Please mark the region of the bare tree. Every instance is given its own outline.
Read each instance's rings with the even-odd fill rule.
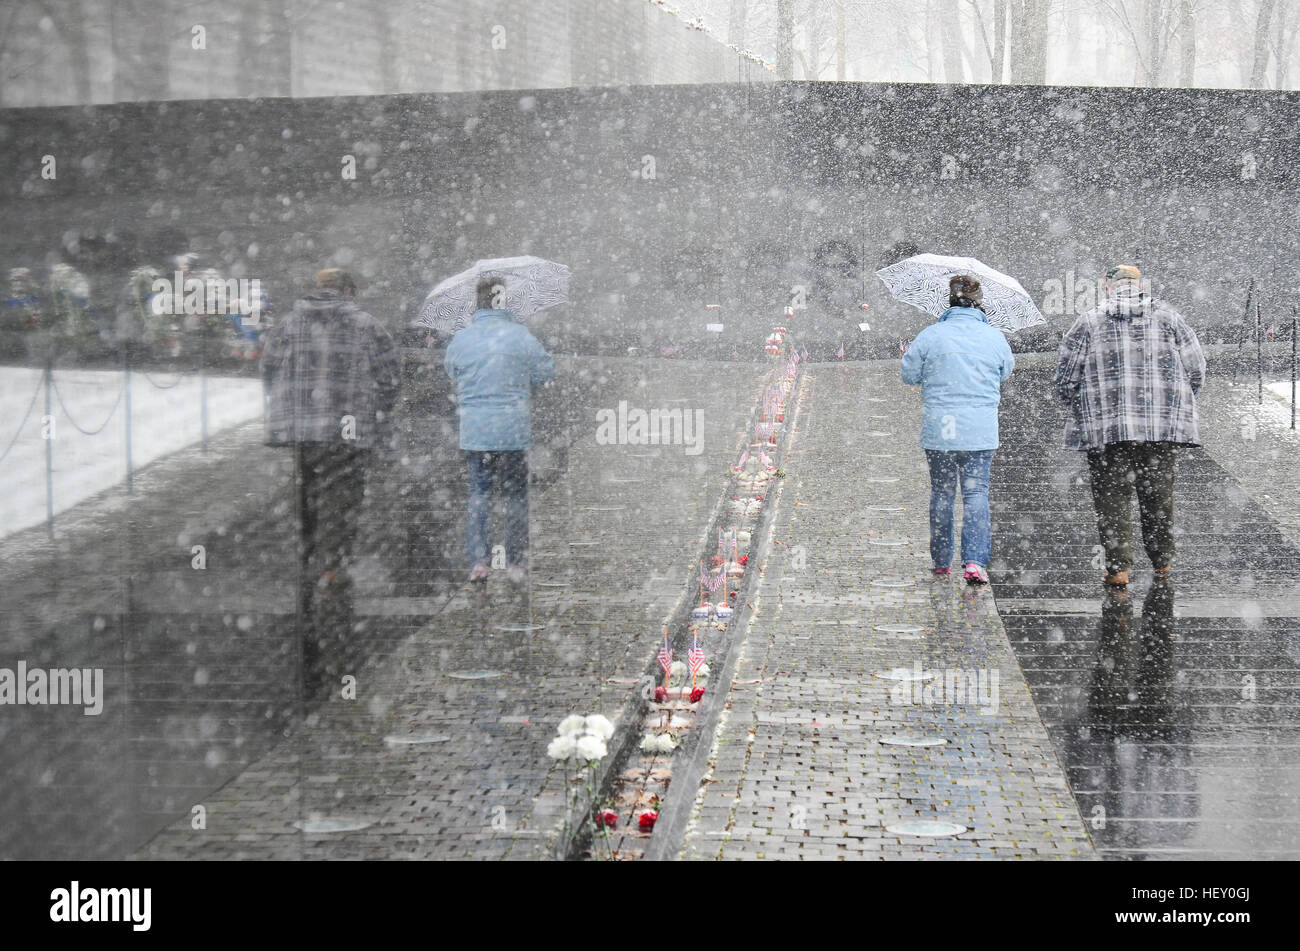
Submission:
[[[846,11],[846,0],[835,0],[835,40],[836,80],[843,82],[846,78],[846,54],[847,50]]]
[[[992,71],[992,81],[1000,84],[1005,82],[1008,32],[1008,0],[994,0],[993,7],[993,23],[994,45],[991,63]]]
[[[1131,44],[1135,54],[1135,85],[1152,87],[1164,85],[1170,52],[1180,35],[1181,71],[1184,85],[1190,85],[1190,77],[1195,67],[1195,19],[1197,0],[1098,0],[1097,6],[1109,13]]]
[[[824,72],[830,67],[833,57],[830,34],[831,27],[828,10],[837,0],[806,0],[801,19],[804,26],[805,45],[803,49],[796,51],[805,79],[820,80]]]
[[[957,0],[939,0],[937,25],[943,57],[944,78],[947,83],[960,83],[966,80],[962,64],[962,48],[963,43],[960,30],[960,18]]]
[[[1250,87],[1256,89],[1263,88],[1269,54],[1269,46],[1268,39],[1270,23],[1276,0],[1259,0],[1255,25],[1253,62],[1250,79]]]
[[[993,0],[989,16],[986,17],[981,0],[967,0],[975,14],[976,25],[989,65],[989,77],[991,83],[1000,84],[1004,81],[1007,29],[1007,0]]]
[[[1179,85],[1188,88],[1194,86],[1196,62],[1196,24],[1197,4],[1192,0],[1181,0],[1178,31],[1181,42],[1180,51],[1180,68]]]
[[[788,80],[793,79],[793,34],[794,30],[793,13],[793,0],[776,0],[777,20],[776,55],[776,71],[779,79]]]
[[[728,19],[727,42],[740,48],[745,48],[747,0],[730,0]]]
[[[1023,84],[1042,84],[1046,82],[1047,42],[1049,4],[1040,0],[1009,0],[1012,15],[1010,38],[1011,60],[1011,82]]]
[[[1287,14],[1292,11],[1288,9],[1288,0],[1277,0],[1274,17],[1276,24],[1276,36],[1273,48],[1275,71],[1274,87],[1278,89],[1287,88],[1290,60],[1293,52],[1296,29],[1296,25]]]
[[[171,24],[172,3],[165,4],[161,10],[141,11],[137,0],[118,0],[110,6],[110,39],[113,57],[113,98],[117,101],[166,99],[170,97],[170,53],[168,42]]]

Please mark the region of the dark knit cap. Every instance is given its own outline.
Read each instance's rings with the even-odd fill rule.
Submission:
[[[982,304],[983,298],[982,287],[978,279],[970,275],[961,274],[950,277],[949,286],[949,306],[961,306],[978,307]]]

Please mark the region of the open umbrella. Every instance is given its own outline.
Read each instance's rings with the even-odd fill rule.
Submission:
[[[476,285],[481,277],[501,278],[505,286],[505,309],[522,321],[546,309],[568,301],[569,268],[565,265],[532,256],[478,260],[470,268],[444,280],[434,287],[422,304],[414,325],[453,334],[469,324],[476,309]]]
[[[948,282],[953,275],[970,274],[979,279],[983,288],[983,309],[990,324],[1008,333],[1047,322],[1026,291],[1015,279],[984,264],[975,258],[927,254],[915,255],[876,272],[895,299],[915,307],[935,317],[941,316],[948,308]]]

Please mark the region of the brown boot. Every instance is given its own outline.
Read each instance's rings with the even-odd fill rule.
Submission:
[[[1129,570],[1123,570],[1111,573],[1108,572],[1105,577],[1105,584],[1114,587],[1125,587],[1129,582]]]

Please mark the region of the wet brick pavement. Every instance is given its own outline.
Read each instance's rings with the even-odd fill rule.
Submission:
[[[1092,858],[1093,852],[1055,751],[1036,711],[988,592],[967,589],[960,580],[932,581],[928,551],[928,477],[916,437],[920,393],[900,384],[896,361],[810,367],[808,396],[787,451],[786,477],[774,523],[774,534],[723,722],[680,856],[687,859],[1062,858]],[[886,827],[922,820],[951,822],[964,830],[957,836],[903,835]],[[915,685],[878,676],[891,671],[915,672],[935,678]],[[888,745],[886,741],[943,738],[941,746]]]
[[[260,445],[260,425],[218,435],[206,456],[188,450],[143,470],[134,502],[107,495],[62,517],[55,545],[30,532],[4,541],[4,660],[104,666],[108,683],[104,717],[66,709],[8,708],[3,724],[4,786],[0,856],[179,858],[538,857],[550,853],[562,809],[562,780],[543,750],[567,712],[618,713],[655,649],[660,620],[673,609],[758,391],[755,367],[609,359],[578,361],[543,442],[551,463],[533,494],[535,572],[531,594],[494,579],[484,600],[462,586],[460,459],[449,450],[445,393],[413,386],[408,454],[389,460],[368,503],[353,652],[357,700],[332,699],[304,720],[296,701],[294,594],[282,568],[295,546],[285,497],[286,456]],[[734,683],[681,854],[683,858],[1092,857],[1295,857],[1300,851],[1296,805],[1300,579],[1300,442],[1285,429],[1287,408],[1216,372],[1201,399],[1205,448],[1183,456],[1178,495],[1178,565],[1171,595],[1151,594],[1142,568],[1127,599],[1102,597],[1083,457],[1059,449],[1060,417],[1045,389],[1050,358],[1024,357],[1003,402],[1003,446],[994,465],[994,590],[977,593],[928,576],[925,460],[915,441],[920,395],[896,382],[897,363],[814,365],[781,492]],[[619,403],[705,408],[705,453],[688,457],[680,447],[596,446],[593,411]],[[929,673],[998,674],[996,714],[966,690],[944,698],[875,675],[919,665]],[[949,819],[969,830],[952,838],[892,835],[885,826],[916,819]],[[360,831],[304,836],[293,824],[312,815],[371,822]],[[192,542],[206,543],[212,560],[201,582],[183,565]],[[946,738],[939,747],[886,746],[882,738]]]
[[[1048,393],[1050,360],[1023,360],[1003,403],[1003,446],[994,465],[994,580],[1005,625],[1100,855],[1109,859],[1293,858],[1300,854],[1300,811],[1293,793],[1300,778],[1300,623],[1300,555],[1295,546],[1296,439],[1279,427],[1277,406],[1260,411],[1254,387],[1229,387],[1230,373],[1215,371],[1199,399],[1204,447],[1182,453],[1176,491],[1176,555],[1173,585],[1151,591],[1151,570],[1137,545],[1133,590],[1124,597],[1107,596],[1091,563],[1097,539],[1083,455],[1060,449],[1061,418]]]
[[[563,474],[532,498],[534,566],[531,593],[493,578],[484,597],[458,586],[438,614],[387,655],[376,655],[357,671],[357,700],[332,699],[291,732],[288,738],[222,788],[204,797],[207,829],[195,830],[188,818],[176,821],[137,853],[146,858],[342,858],[417,857],[525,859],[547,856],[554,846],[564,802],[563,778],[544,753],[560,719],[573,712],[603,712],[614,721],[654,651],[662,620],[686,593],[687,574],[759,393],[759,372],[752,366],[592,360],[583,370],[585,436],[574,439]],[[682,446],[596,445],[594,409],[616,407],[621,398],[636,406],[704,408],[704,451],[688,455]],[[365,830],[325,835],[301,834],[293,823],[315,816],[371,822]],[[419,744],[394,745],[398,737],[425,739]]]

